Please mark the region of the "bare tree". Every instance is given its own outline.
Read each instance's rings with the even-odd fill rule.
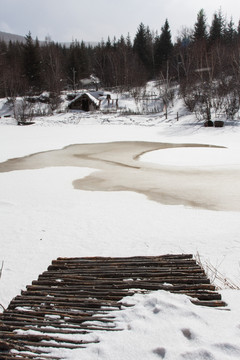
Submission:
[[[24,97],[19,99],[17,98],[12,98],[13,108],[14,118],[17,120],[18,124],[19,125],[24,124],[31,121],[34,115],[34,112],[33,105],[31,102],[27,101],[27,99],[28,98]]]
[[[166,65],[166,71],[165,75],[162,71],[160,74],[160,80],[159,84],[160,96],[163,102],[164,106],[165,116],[167,120],[168,117],[168,109],[171,102],[173,102],[175,91],[174,91],[172,79],[169,74],[169,63],[167,60]]]

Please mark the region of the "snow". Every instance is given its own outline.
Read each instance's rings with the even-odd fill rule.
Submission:
[[[216,211],[181,205],[166,205],[148,199],[145,195],[130,191],[87,191],[74,189],[72,182],[87,176],[96,170],[86,167],[58,166],[29,170],[0,172],[0,265],[4,261],[0,285],[0,302],[4,307],[42,272],[46,270],[51,261],[57,257],[159,255],[169,253],[190,253],[199,255],[204,266],[209,264],[238,287],[240,286],[240,222],[239,211]],[[142,155],[138,161],[182,168],[194,167],[240,169],[240,129],[238,124],[228,124],[223,128],[205,128],[191,116],[183,111],[177,101],[176,106],[170,109],[167,121],[163,114],[135,115],[90,113],[86,114],[68,113],[38,118],[32,126],[17,127],[14,119],[1,117],[0,122],[0,161],[29,155],[34,153],[62,148],[71,144],[103,143],[121,141],[150,141],[155,142],[216,145],[221,148],[187,148],[163,149]],[[216,284],[223,287],[220,293],[229,306],[222,310],[199,307],[192,304],[187,296],[172,294],[162,291],[138,294],[123,300],[136,305],[114,313],[117,326],[124,330],[117,332],[97,332],[100,342],[79,350],[53,350],[53,354],[63,356],[67,359],[131,359],[203,360],[240,359],[240,329],[239,310],[240,294],[238,290],[226,289],[213,272],[208,274]],[[183,115],[176,121],[176,111]]]
[[[153,151],[146,154],[141,157],[141,161],[147,161],[163,165],[180,166],[188,167],[186,166],[201,167],[205,166],[214,167],[229,167],[238,166],[240,162],[240,153],[235,152],[235,149],[223,148],[192,148],[190,152],[188,147],[184,148],[178,149],[172,149]]]
[[[231,311],[225,311],[208,308],[198,307],[192,304],[185,296],[166,293],[163,291],[159,291],[144,295],[137,294],[125,300],[126,303],[134,304],[134,306],[112,314],[116,314],[118,328],[123,330],[116,333],[106,332],[102,332],[98,337],[100,343],[91,345],[86,349],[75,351],[71,354],[67,353],[63,353],[67,359],[78,359],[82,357],[87,360],[96,359],[114,359],[119,360],[123,358],[128,359],[144,359],[148,360],[157,359],[177,360],[184,359],[192,360],[209,359],[225,360],[228,359],[239,359],[240,355],[239,337],[240,333],[239,322],[234,319],[239,313],[237,305],[237,301],[239,301],[239,293],[236,299],[232,299],[230,293],[226,291],[225,296],[233,306]]]

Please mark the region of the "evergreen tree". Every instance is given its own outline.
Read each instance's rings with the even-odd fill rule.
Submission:
[[[170,58],[173,48],[173,46],[171,38],[171,33],[169,25],[167,18],[166,20],[163,27],[161,28],[161,32],[160,36],[156,38],[155,43],[155,62],[156,70],[159,70],[164,62],[166,62]]]
[[[197,17],[197,22],[195,23],[193,37],[194,41],[205,40],[206,40],[208,35],[207,32],[206,16],[203,9],[201,9],[198,14]]]
[[[217,41],[219,41],[223,39],[224,27],[224,21],[223,16],[221,12],[221,10],[219,10],[219,12],[214,14],[212,22],[210,29],[209,39],[211,44]]]
[[[141,61],[149,73],[150,77],[152,75],[153,59],[153,44],[152,37],[150,31],[148,27],[145,27],[143,23],[141,23],[138,28],[134,41],[133,47],[134,51],[138,56]]]
[[[29,85],[33,91],[38,90],[41,88],[41,61],[39,45],[38,39],[34,42],[32,38],[30,31],[28,34],[25,38],[26,42],[24,45],[24,55],[23,53],[25,75],[29,84]]]
[[[237,30],[237,36],[240,37],[240,21],[239,19]]]
[[[106,48],[110,50],[112,46],[112,45],[109,35],[106,43]]]
[[[130,34],[128,33],[126,40],[126,44],[128,48],[128,49],[132,49],[132,44]]]
[[[237,32],[234,26],[234,24],[232,18],[231,19],[229,23],[228,23],[226,28],[224,28],[224,40],[227,45],[232,45],[235,40],[236,40],[237,36]]]

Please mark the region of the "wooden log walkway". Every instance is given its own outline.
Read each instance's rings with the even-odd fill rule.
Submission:
[[[90,343],[97,342],[96,332],[102,330],[117,331],[111,311],[123,308],[130,305],[124,304],[124,297],[132,295],[139,292],[144,293],[155,290],[164,290],[175,293],[188,295],[193,303],[197,305],[219,307],[227,305],[221,300],[221,295],[217,293],[215,288],[210,282],[203,270],[190,255],[179,255],[143,256],[123,258],[99,257],[77,258],[59,258],[53,261],[46,271],[24,291],[13,299],[6,310],[0,315],[0,360],[22,359],[27,360],[55,360],[59,359],[50,355],[54,348],[75,349],[85,347]]]

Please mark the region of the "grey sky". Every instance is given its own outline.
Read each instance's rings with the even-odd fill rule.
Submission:
[[[132,40],[136,32],[138,25],[142,22],[153,30],[160,32],[167,17],[174,40],[182,26],[193,27],[196,20],[198,11],[203,8],[207,16],[209,25],[212,20],[213,13],[221,8],[223,14],[230,20],[231,15],[236,26],[240,18],[240,3],[236,0],[147,0],[76,0],[0,0],[0,31],[8,32],[20,35],[26,35],[30,30],[33,37],[37,37],[43,41],[48,34],[55,41],[71,41],[75,39],[87,41],[97,41],[106,40],[109,34],[111,40],[115,35],[117,39],[122,35],[126,36],[129,31]]]

